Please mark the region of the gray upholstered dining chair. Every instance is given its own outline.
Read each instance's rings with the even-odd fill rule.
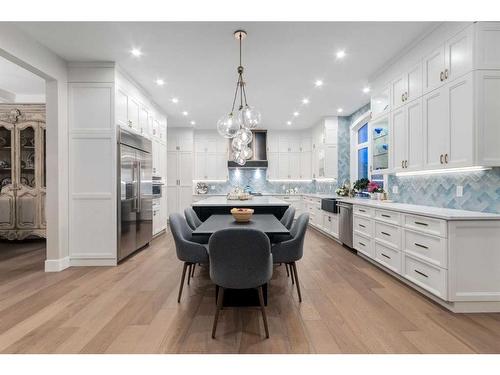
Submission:
[[[186,272],[188,270],[187,284],[189,285],[190,278],[194,275],[194,268],[196,264],[205,264],[209,262],[207,245],[200,244],[192,241],[192,232],[185,219],[181,214],[176,213],[169,215],[169,221],[170,227],[174,240],[178,259],[184,262],[184,264],[178,296],[178,304],[181,298]]]
[[[202,224],[202,222],[192,207],[188,207],[184,209],[184,214],[187,222],[193,231],[194,230]]]
[[[293,223],[293,222],[295,215],[295,208],[291,206],[289,206],[280,220],[281,223],[288,229],[290,229]]]
[[[211,338],[215,338],[218,317],[223,304],[224,294],[224,289],[257,289],[266,334],[266,338],[269,338],[267,319],[264,303],[262,286],[272,278],[273,266],[269,237],[263,232],[255,229],[245,228],[229,228],[215,232],[209,239],[210,257],[210,278],[218,287],[219,291]]]
[[[274,244],[271,249],[274,263],[285,263],[288,268],[289,266],[292,282],[296,284],[298,293],[299,301],[302,302],[301,294],[296,263],[296,262],[302,258],[303,254],[304,239],[309,219],[309,215],[307,213],[303,213],[297,218],[290,231],[291,239]]]

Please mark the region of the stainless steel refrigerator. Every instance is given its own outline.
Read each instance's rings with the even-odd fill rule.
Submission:
[[[118,214],[118,260],[122,260],[135,251],[149,244],[152,238],[152,148],[151,141],[139,135],[120,129],[118,133],[118,162],[120,166],[118,180],[119,184],[118,191],[119,195]]]

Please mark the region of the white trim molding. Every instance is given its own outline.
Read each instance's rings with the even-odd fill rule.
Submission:
[[[68,257],[63,257],[65,258],[55,259],[49,259],[45,260],[45,272],[59,272],[69,267],[70,267],[70,258]]]

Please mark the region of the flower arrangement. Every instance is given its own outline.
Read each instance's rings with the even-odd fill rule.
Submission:
[[[367,191],[370,193],[383,193],[384,191],[376,182],[370,181],[367,185]]]
[[[346,197],[350,195],[351,191],[350,186],[349,184],[344,184],[343,186],[336,189],[335,191],[338,196]]]

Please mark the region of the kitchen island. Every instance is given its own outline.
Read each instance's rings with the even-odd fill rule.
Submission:
[[[253,208],[255,214],[272,214],[280,220],[286,210],[290,205],[290,203],[280,199],[270,196],[255,196],[249,200],[230,200],[225,196],[212,196],[193,203],[193,208],[201,220],[203,221],[214,214],[229,214],[231,209],[236,207],[243,208]]]

